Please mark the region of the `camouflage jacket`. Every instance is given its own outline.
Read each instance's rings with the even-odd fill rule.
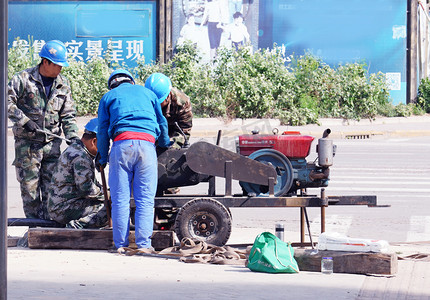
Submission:
[[[176,121],[179,126],[183,131],[189,140],[191,132],[192,126],[192,118],[193,118],[191,102],[189,97],[184,93],[176,88],[172,88],[171,93],[172,94],[170,102],[163,108],[162,107],[163,114],[166,118],[168,122],[168,130],[171,141],[173,141],[173,147],[177,148],[181,148],[185,141],[184,138],[175,124]]]
[[[8,117],[13,123],[13,132],[16,138],[28,139],[43,142],[48,142],[52,140],[52,136],[40,133],[30,133],[23,128],[24,124],[30,119],[37,123],[41,129],[57,135],[61,135],[61,125],[64,132],[65,137],[69,139],[74,137],[78,137],[78,128],[76,122],[76,113],[75,104],[71,95],[71,90],[68,80],[60,74],[53,82],[49,98],[47,98],[39,71],[39,65],[20,72],[13,76],[8,85]]]
[[[67,205],[67,202],[85,198],[86,199],[103,200],[103,196],[100,184],[96,181],[95,174],[95,169],[94,158],[88,151],[81,140],[74,140],[72,144],[62,153],[54,170],[49,189],[48,211],[56,210],[61,205]]]

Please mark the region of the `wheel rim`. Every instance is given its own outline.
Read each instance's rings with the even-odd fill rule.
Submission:
[[[274,196],[280,196],[284,195],[288,192],[292,185],[293,179],[293,169],[291,164],[288,158],[283,154],[278,151],[271,149],[263,149],[255,152],[248,156],[250,158],[260,162],[271,165],[275,168],[277,175],[277,182],[274,186]],[[256,184],[248,183],[240,183],[247,193],[254,193],[258,195],[268,195],[267,187]]]
[[[217,232],[218,222],[217,218],[212,214],[205,212],[199,212],[191,217],[188,223],[189,232],[193,237],[200,238],[207,238],[216,233]]]
[[[215,245],[222,246],[228,241],[231,231],[231,216],[227,208],[222,203],[210,198],[197,198],[189,201],[180,208],[175,220],[175,232],[179,240],[181,240],[186,237],[203,241]]]

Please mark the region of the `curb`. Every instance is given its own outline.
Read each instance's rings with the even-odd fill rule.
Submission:
[[[330,138],[335,139],[368,139],[386,137],[411,137],[426,136],[430,136],[430,130],[388,130],[384,131],[376,130],[368,130],[346,131],[334,131],[334,129],[330,135]],[[194,130],[194,128],[191,132],[191,137],[200,138],[217,137],[218,131],[212,130]],[[245,134],[242,130],[236,129],[230,129],[222,132],[222,137],[233,137]],[[322,135],[323,130],[319,131],[314,130],[314,131],[299,130],[302,135],[307,135],[312,136],[319,139]],[[269,134],[269,132],[262,132],[262,134]]]

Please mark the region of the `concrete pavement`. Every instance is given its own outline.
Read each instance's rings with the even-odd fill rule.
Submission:
[[[15,247],[8,250],[8,299],[187,299],[191,298],[222,299],[347,299],[430,299],[430,287],[428,283],[430,276],[430,262],[428,258],[399,260],[398,274],[390,276],[370,276],[350,274],[337,274],[327,275],[317,272],[301,272],[297,274],[270,274],[253,272],[243,266],[236,266],[182,263],[177,260],[139,256],[122,256],[104,251],[52,250],[41,250]],[[391,245],[391,250],[404,257],[419,253],[430,253],[430,242],[412,245]],[[233,231],[240,233],[241,229],[233,227]],[[248,237],[251,244],[254,237]]]
[[[326,275],[316,272],[301,272],[297,274],[271,274],[255,273],[242,266],[225,266],[201,264],[185,264],[173,259],[166,259],[138,256],[121,256],[103,251],[42,250],[14,247],[8,249],[8,299],[116,299],[120,298],[137,299],[186,299],[192,297],[211,299],[286,299],[430,299],[430,260],[430,240],[419,243],[400,243],[391,245],[390,250],[405,258],[399,261],[399,272],[393,276],[369,276],[349,274],[338,274]],[[227,123],[218,119],[194,119],[193,137],[215,137],[219,129],[223,129],[223,136],[231,137],[258,128],[261,133],[269,133],[276,127],[281,132],[285,130],[295,130],[319,138],[326,127],[332,130],[332,138],[368,138],[430,135],[430,115],[416,117],[404,118],[381,118],[371,122],[367,120],[347,123],[341,120],[321,119],[321,125],[291,126],[281,126],[277,120],[235,120]],[[255,237],[255,232],[250,232],[243,228],[233,228],[233,234],[228,244],[242,243],[246,241],[251,244]],[[22,228],[10,228],[10,235],[22,234]],[[90,118],[82,117],[77,120],[81,129]],[[17,189],[12,189],[8,197],[19,197]],[[7,157],[13,160],[13,151]]]

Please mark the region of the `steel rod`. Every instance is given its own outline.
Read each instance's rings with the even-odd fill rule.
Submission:
[[[8,33],[7,29],[8,25],[8,1],[1,1],[1,17],[0,36],[1,40],[0,59],[0,89],[1,93],[0,100],[0,170],[0,235],[0,300],[7,300],[7,246],[8,244],[7,237],[7,157],[7,87],[8,72],[7,71],[7,51]]]

